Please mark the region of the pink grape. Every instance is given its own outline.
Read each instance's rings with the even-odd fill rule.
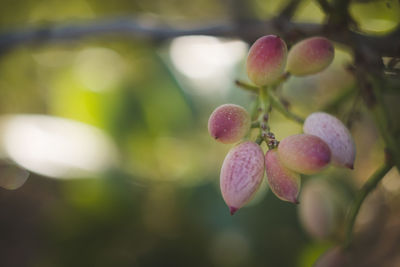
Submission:
[[[327,144],[323,140],[316,136],[308,134],[298,134],[287,137],[281,141],[278,147],[279,158],[286,167],[296,172],[304,174],[312,174],[320,171],[329,164],[331,157],[331,152]]]
[[[299,42],[293,46],[290,50],[288,54],[287,67],[287,71],[291,74],[297,76],[301,76],[313,74],[317,73],[321,71],[330,65],[333,60],[334,56],[334,48],[332,44],[328,39],[321,37],[312,37]]]
[[[295,172],[290,170],[283,165],[279,159],[278,153],[276,149],[267,151],[265,158],[265,165],[268,183],[272,191],[276,196],[282,200],[287,201],[298,204],[298,196],[300,188],[300,175]]]
[[[214,110],[210,116],[208,123],[208,130],[211,136],[216,140],[222,143],[228,144],[237,142],[243,138],[249,130],[251,123],[251,119],[249,113],[242,107],[237,105],[231,104],[225,104],[218,107]]]
[[[330,149],[332,153],[332,161],[335,165],[345,167],[352,169],[354,168],[354,164],[356,151],[354,142],[350,133],[346,126],[337,118],[329,114],[322,112],[315,112],[307,117],[303,126],[303,129],[305,133],[314,135],[319,137],[326,142]]]
[[[277,36],[273,35],[268,35],[260,38],[252,45],[249,51],[247,59],[247,73],[251,81],[258,86],[262,86],[269,85],[277,81],[283,74],[286,64],[287,52],[287,48],[286,44],[282,39]]]
[[[223,198],[228,206],[232,215],[250,200],[260,186],[264,173],[264,157],[263,152],[259,145],[253,142],[248,141],[239,144],[230,150],[225,159],[222,166],[220,176],[220,186]]]

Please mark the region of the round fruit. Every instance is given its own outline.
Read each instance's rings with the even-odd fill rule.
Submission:
[[[220,186],[223,198],[228,206],[232,215],[250,200],[260,186],[264,173],[264,156],[260,146],[253,142],[243,142],[231,149],[224,160],[221,170],[220,177]]]
[[[334,48],[332,44],[328,39],[321,37],[313,37],[304,40],[294,45],[290,50],[288,54],[287,67],[287,71],[291,74],[297,76],[301,76],[313,74],[317,73],[321,71],[330,65],[333,60],[334,56]]]
[[[320,171],[329,164],[331,157],[331,152],[327,144],[323,140],[316,136],[308,134],[296,134],[298,135],[293,135],[286,138],[281,141],[278,147],[279,158],[284,165],[288,168],[294,171],[304,174],[311,174],[316,173]]]
[[[354,142],[350,133],[346,126],[337,118],[329,114],[322,112],[315,112],[307,117],[303,126],[303,129],[305,133],[314,135],[320,137],[329,147],[332,153],[332,162],[336,165],[353,169],[354,165],[355,157],[355,147]]]
[[[249,51],[247,59],[247,73],[251,81],[258,86],[262,86],[269,85],[275,82],[283,75],[286,64],[287,54],[287,47],[285,43],[282,39],[277,36],[273,35],[268,35],[260,38],[252,45]]]
[[[280,162],[277,150],[275,149],[267,151],[265,158],[265,165],[268,183],[272,191],[276,196],[282,200],[287,201],[298,204],[298,196],[300,188],[300,175],[297,173],[292,171],[287,168]]]
[[[216,140],[220,142],[225,144],[234,143],[242,139],[246,135],[250,128],[251,123],[251,119],[249,113],[242,107],[237,105],[231,104],[225,104],[218,107],[214,110],[210,116],[208,123],[208,130],[211,136]]]

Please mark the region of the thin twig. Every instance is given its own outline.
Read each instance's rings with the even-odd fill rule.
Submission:
[[[299,5],[302,1],[300,0],[290,0],[286,5],[281,11],[278,17],[281,18],[291,19],[295,13]]]
[[[258,135],[255,141],[255,143],[258,143],[256,144],[261,145],[264,140],[261,136],[262,135]]]
[[[288,110],[280,101],[275,95],[271,89],[269,91],[268,89],[269,98],[270,96],[271,105],[283,115],[288,118],[298,123],[302,124],[304,123],[304,119]]]
[[[342,92],[334,98],[328,103],[327,103],[323,109],[323,110],[327,112],[331,112],[335,111],[348,99],[354,94],[356,93],[356,89],[355,91],[354,88],[350,88],[348,89],[347,89]]]
[[[326,14],[330,14],[332,8],[331,7],[328,1],[326,0],[317,0],[318,3],[321,8],[324,12]]]
[[[348,223],[346,229],[346,238],[344,243],[344,247],[347,248],[350,246],[353,236],[353,230],[356,219],[362,204],[369,193],[373,191],[381,180],[382,180],[385,175],[393,166],[393,164],[386,163],[376,171],[367,181],[363,186],[358,193],[350,210],[348,217]]]
[[[298,123],[304,123],[304,119],[288,110],[281,102],[278,98],[275,94],[274,94],[272,86],[271,88],[263,88],[266,89],[265,96],[263,98],[268,100],[272,106],[286,117]],[[258,87],[252,85],[242,81],[236,80],[235,83],[242,88],[253,93],[262,92]],[[283,75],[281,80],[279,81],[281,82],[285,80],[290,76],[288,75]],[[261,101],[261,105],[263,105],[262,100]]]
[[[258,94],[259,92],[259,88],[250,84],[240,81],[241,80],[236,80],[235,83],[239,88],[240,86],[240,88],[253,93]]]
[[[260,122],[259,121],[255,121],[251,123],[251,128],[259,128],[260,126]]]

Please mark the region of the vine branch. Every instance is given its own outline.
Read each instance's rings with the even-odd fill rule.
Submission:
[[[331,30],[327,31],[324,25],[312,23],[305,23],[291,22],[290,19],[284,16],[280,16],[266,21],[256,20],[246,21],[246,23],[237,24],[232,21],[222,22],[215,22],[205,26],[185,28],[168,26],[164,21],[160,21],[152,20],[150,24],[148,20],[121,17],[113,18],[109,18],[65,24],[44,25],[16,29],[6,32],[0,33],[0,54],[22,45],[41,45],[71,40],[75,40],[95,36],[117,36],[154,41],[161,41],[179,36],[190,35],[206,35],[239,38],[251,43],[260,36],[267,34],[275,34],[295,41],[304,38],[317,35],[326,37],[332,40],[349,46],[354,42],[367,44],[371,47],[373,47],[375,52],[383,56],[395,57],[400,54],[399,48],[400,40],[400,28],[389,34],[384,36],[368,36],[345,29],[338,31]]]
[[[302,124],[304,123],[304,119],[295,114],[290,111],[285,107],[274,93],[269,88],[268,93],[270,97],[271,105],[283,115],[289,119],[290,119],[298,123]]]
[[[386,174],[394,165],[390,163],[386,163],[378,169],[367,181],[363,186],[356,196],[354,203],[349,213],[348,222],[346,229],[346,238],[344,243],[344,247],[347,248],[350,246],[352,240],[354,224],[362,204],[369,193],[373,191]]]

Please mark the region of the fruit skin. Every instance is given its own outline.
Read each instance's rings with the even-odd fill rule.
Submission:
[[[314,135],[319,137],[326,142],[330,149],[332,153],[332,161],[335,165],[352,169],[354,168],[354,164],[356,151],[354,142],[352,136],[347,128],[340,120],[333,116],[329,114],[322,112],[315,112],[307,117],[303,126],[303,132]]]
[[[278,147],[278,152],[281,162],[288,168],[296,172],[304,174],[313,174],[320,171],[330,163],[331,157],[331,152],[327,144],[323,140],[316,136],[308,134],[298,134],[287,137],[281,141]]]
[[[301,76],[313,74],[317,73],[321,71],[330,65],[333,60],[334,56],[334,48],[332,44],[328,39],[321,37],[312,37],[299,42],[293,46],[290,50],[288,54],[287,67],[287,71],[291,74],[297,76]]]
[[[236,142],[240,140],[246,135],[250,128],[251,124],[251,119],[249,113],[242,107],[237,105],[231,104],[225,104],[218,107],[214,110],[210,116],[208,123],[208,130],[211,136],[216,140],[222,143],[228,144]]]
[[[276,196],[282,200],[298,204],[298,198],[300,187],[301,180],[299,174],[290,170],[283,165],[279,159],[278,151],[275,149],[268,151],[265,156],[265,165],[268,183],[272,191]]]
[[[262,86],[269,85],[275,82],[282,76],[285,69],[287,56],[287,48],[286,44],[280,37],[273,35],[268,35],[260,38],[252,45],[250,49],[248,54],[246,68],[247,66],[247,73],[251,81],[258,86]]]
[[[220,178],[220,186],[223,198],[228,206],[232,215],[252,198],[261,184],[264,174],[264,157],[262,149],[255,143],[250,141],[241,143],[230,150],[225,158],[221,169]]]

